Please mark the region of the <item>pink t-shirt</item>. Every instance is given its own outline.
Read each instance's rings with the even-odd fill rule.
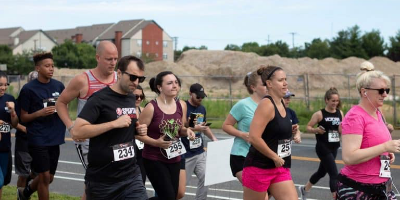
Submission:
[[[387,141],[391,140],[391,135],[382,119],[382,115],[377,111],[376,112],[379,119],[375,119],[367,113],[364,109],[357,105],[351,108],[346,115],[342,123],[342,134],[353,134],[362,135],[362,140],[361,144],[360,149],[363,149],[375,146],[383,143]],[[381,164],[379,155],[376,157],[363,163],[352,165],[345,165],[341,170],[341,174],[342,174],[358,182],[374,184],[385,182],[389,178],[383,178],[379,177],[380,168]],[[386,152],[381,155],[388,155],[388,152]]]

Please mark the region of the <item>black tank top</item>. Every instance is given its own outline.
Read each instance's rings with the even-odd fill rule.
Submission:
[[[267,125],[261,137],[271,150],[278,154],[278,150],[279,146],[284,145],[282,142],[289,143],[291,148],[292,129],[292,125],[288,114],[284,117],[281,116],[271,96],[267,96],[264,98],[268,98],[273,103],[274,107],[275,116]],[[248,166],[252,166],[260,168],[269,169],[276,168],[273,160],[264,155],[251,145],[247,156],[245,160],[244,167]],[[291,156],[289,156],[282,158],[286,161],[283,167],[287,168],[291,168]]]
[[[327,112],[325,109],[321,109],[323,119],[319,123],[318,121],[318,126],[322,126],[324,127],[326,132],[323,134],[316,134],[316,137],[317,143],[323,144],[332,149],[341,147],[340,146],[340,137],[338,133],[338,129],[340,124],[342,120],[342,116],[340,110],[336,108],[336,112],[334,113]],[[331,141],[330,143],[329,139],[331,133]],[[337,139],[335,139],[335,136],[337,136]]]

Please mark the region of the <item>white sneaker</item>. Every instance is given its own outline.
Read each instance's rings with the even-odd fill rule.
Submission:
[[[305,191],[305,187],[303,186],[299,186],[298,188],[300,195],[300,199],[302,200],[306,200],[307,198],[305,197],[307,197],[309,192],[307,192]]]

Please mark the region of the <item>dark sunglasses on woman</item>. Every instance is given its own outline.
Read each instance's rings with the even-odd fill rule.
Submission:
[[[378,92],[381,96],[385,91],[387,95],[388,93],[389,95],[390,89],[388,88],[384,89],[384,88],[379,89],[369,88],[364,88],[370,90],[374,90],[378,91]]]

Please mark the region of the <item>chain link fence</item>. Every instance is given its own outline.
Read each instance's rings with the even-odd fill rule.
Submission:
[[[325,91],[331,87],[336,87],[340,94],[341,100],[351,104],[357,103],[359,96],[355,86],[356,78],[356,74],[301,74],[297,75],[289,74],[287,78],[289,86],[289,90],[296,95],[293,99],[304,103],[308,110],[315,109],[310,106],[310,102],[317,100],[323,100]],[[220,100],[228,102],[228,106],[225,110],[229,111],[235,102],[249,95],[243,84],[244,76],[178,76],[182,81],[182,87],[180,93],[181,99],[187,99],[189,96],[189,88],[192,83],[202,83],[209,100]],[[397,96],[400,90],[400,75],[394,75],[390,77],[392,81],[390,94],[386,99],[386,103],[382,109],[385,114],[388,121],[396,126],[400,126],[400,117],[397,108],[399,105],[399,96]],[[27,75],[9,75],[10,88],[8,92],[17,96],[21,88],[27,81]],[[152,76],[148,76],[146,80],[142,85],[148,100],[156,97],[155,93],[151,92],[148,82]],[[66,85],[74,76],[54,76],[53,78],[62,82]]]

